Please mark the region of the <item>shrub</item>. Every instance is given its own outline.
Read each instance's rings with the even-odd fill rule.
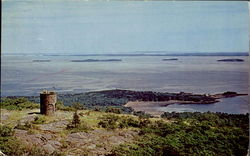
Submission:
[[[15,129],[28,130],[32,128],[34,126],[29,122],[28,121],[23,124],[22,125],[20,121],[18,121],[18,123],[15,127]]]
[[[119,128],[127,128],[128,126],[126,122],[120,122],[118,125]]]
[[[153,116],[149,114],[144,112],[145,111],[136,111],[138,112],[134,112],[133,115],[138,116],[140,117],[138,118],[149,118],[153,117]]]
[[[107,129],[126,128],[129,127],[139,127],[140,123],[138,120],[131,117],[126,116],[122,116],[120,117],[116,115],[110,114],[106,115],[104,115],[101,119],[101,121],[97,124],[100,126]]]
[[[0,137],[0,148],[3,153],[7,155],[13,155],[11,156],[18,155],[23,155],[25,152],[24,147],[20,141],[13,137]]]
[[[5,125],[0,125],[0,137],[4,137],[11,136],[14,134],[13,128],[10,127]]]
[[[101,118],[102,120],[97,124],[100,126],[107,129],[113,129],[111,130],[118,128],[119,126],[118,120],[119,118],[118,116],[111,114],[107,114],[109,115],[105,115]]]
[[[73,111],[76,110],[72,107],[66,106],[62,103],[64,102],[59,101],[58,100],[56,104],[56,108],[57,110],[68,111]]]
[[[149,126],[150,123],[151,125],[151,121],[148,119],[140,119],[139,126],[139,128],[141,128]]]
[[[36,116],[33,122],[31,123],[36,124],[42,124],[46,122],[46,117],[44,116]]]
[[[73,115],[73,118],[71,123],[67,125],[67,129],[71,129],[76,128],[80,125],[80,119],[78,113],[77,115],[77,111],[75,111]]]
[[[128,119],[127,117],[127,122],[128,126],[135,127],[139,127],[140,122],[136,119],[134,119],[130,117]]]
[[[18,139],[14,137],[13,136],[14,133],[13,128],[10,127],[6,125],[0,125],[0,149],[4,154],[12,156],[27,155],[33,155],[40,156],[44,155],[40,148],[35,147],[31,146],[28,146],[24,144]]]
[[[88,126],[87,125],[85,122],[81,121],[81,123],[77,125],[77,127],[74,126],[76,125],[71,124],[73,123],[67,125],[66,129],[70,131],[70,133],[83,132],[89,132],[87,131],[92,130],[92,128]]]
[[[101,117],[101,121],[97,124],[100,126],[107,129],[125,128],[130,127],[139,127],[143,125],[141,124],[146,124],[146,121],[142,120],[140,120],[140,121],[132,117],[126,116],[120,116],[120,117],[116,115],[112,114],[107,114],[109,115],[103,115],[105,116]]]
[[[28,109],[32,109],[39,108],[39,105],[35,103],[29,101],[25,98],[12,98],[14,99],[8,98],[4,98],[2,99],[1,100],[1,104],[2,108],[4,108],[10,110],[17,110]]]
[[[70,131],[70,133],[83,132],[89,132],[87,131],[92,130],[92,128],[88,126],[85,122],[82,121],[77,127],[75,127],[71,125],[72,126],[69,125],[68,124],[66,129]]]
[[[73,113],[73,118],[71,123],[67,125],[66,129],[69,130],[70,130],[71,133],[85,131],[85,132],[89,130],[90,130],[92,129],[88,126],[87,125],[85,122],[81,121],[80,122],[79,114],[78,116],[77,111],[75,111],[74,115]]]
[[[0,137],[0,148],[3,153],[10,156],[16,156],[27,155],[38,156],[42,156],[46,155],[42,149],[38,147],[30,146],[27,145],[22,143],[20,140],[14,137]]]
[[[131,117],[125,116],[121,117],[120,117],[118,121],[119,122],[119,126],[120,128],[133,127],[139,127],[140,124],[139,120],[136,119]]]
[[[109,113],[108,112],[110,113],[121,114],[121,112],[122,112],[120,108],[111,107],[107,107],[105,111],[105,112]]]
[[[73,116],[72,124],[76,127],[78,127],[80,123],[80,119],[78,113],[77,115],[77,111],[76,110]]]

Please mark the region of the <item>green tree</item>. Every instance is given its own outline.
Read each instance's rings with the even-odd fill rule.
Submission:
[[[80,125],[80,121],[79,116],[77,113],[77,111],[75,111],[74,115],[73,113],[73,117],[72,124],[73,124],[75,128],[79,126]]]

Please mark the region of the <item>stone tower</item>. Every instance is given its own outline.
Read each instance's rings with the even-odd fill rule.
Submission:
[[[57,96],[56,92],[52,91],[44,91],[40,93],[40,113],[46,115],[53,115],[56,109]]]

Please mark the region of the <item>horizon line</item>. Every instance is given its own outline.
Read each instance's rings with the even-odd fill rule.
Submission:
[[[71,53],[67,52],[40,52],[36,53],[32,52],[8,52],[10,53],[5,52],[1,52],[1,54],[9,54],[7,55],[16,54],[21,54],[19,55],[28,54],[38,55],[41,54],[62,54],[73,55],[77,54],[82,55],[96,55],[115,54],[120,55],[129,54],[133,55],[142,54],[210,54],[227,53],[249,53],[249,51],[231,52],[224,51],[220,52],[213,52],[195,51],[160,51],[154,50],[148,51],[144,50],[146,51],[141,50],[143,51],[139,51],[121,52],[106,52],[108,53],[102,52],[91,52],[83,54],[84,53],[78,52]]]
[[[78,53],[0,53],[3,55],[35,55],[52,56],[249,56],[249,52],[187,52],[177,53],[171,52],[173,53],[167,53],[164,51],[135,51],[134,53],[130,52],[132,53],[88,53],[84,54]],[[151,53],[153,52],[159,52],[157,53]]]

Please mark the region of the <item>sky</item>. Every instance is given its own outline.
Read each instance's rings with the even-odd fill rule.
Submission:
[[[135,1],[125,1],[121,2],[117,1],[84,1],[78,0],[74,1],[64,0],[5,0],[2,4],[2,54],[23,53],[51,53],[84,54],[122,53],[151,52],[179,53],[188,52],[249,52],[249,25],[248,2],[193,2]]]

